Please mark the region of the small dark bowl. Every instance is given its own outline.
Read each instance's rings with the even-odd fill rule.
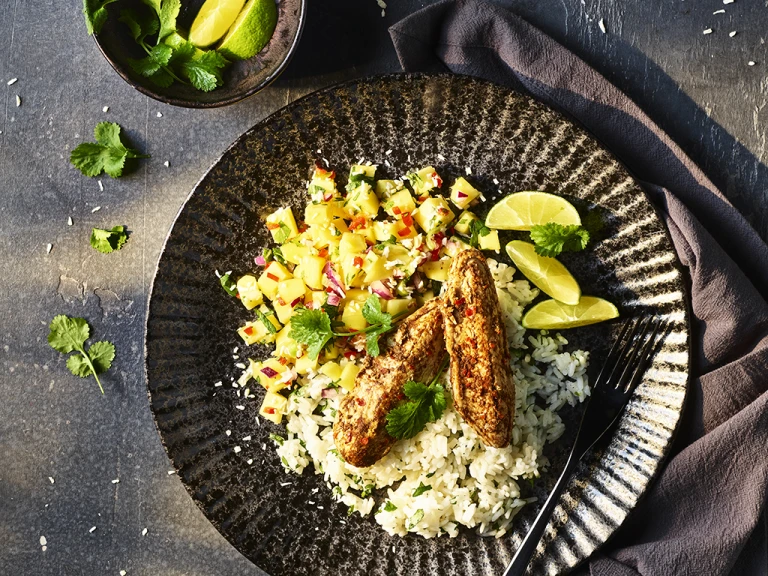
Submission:
[[[128,58],[141,58],[146,55],[132,38],[126,25],[119,21],[119,11],[130,2],[114,3],[110,15],[100,33],[94,36],[99,49],[116,72],[130,85],[144,94],[164,103],[187,108],[213,108],[232,104],[254,94],[267,86],[281,74],[288,64],[298,44],[305,21],[306,0],[278,0],[278,19],[274,33],[267,45],[255,56],[247,60],[234,62],[224,71],[224,85],[210,92],[199,91],[190,85],[177,82],[164,89],[133,70],[128,63]],[[178,18],[179,29],[188,31],[204,0],[185,0]]]

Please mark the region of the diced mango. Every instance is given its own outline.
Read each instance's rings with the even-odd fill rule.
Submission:
[[[307,374],[311,371],[316,370],[318,365],[318,358],[312,359],[310,358],[309,354],[305,354],[296,360],[295,365],[296,372],[303,375]]]
[[[449,271],[451,266],[452,259],[443,259],[445,260],[431,261],[426,263],[421,266],[420,269],[428,279],[444,282],[447,280]]]
[[[365,329],[368,325],[368,324],[363,315],[362,311],[364,303],[359,301],[349,301],[344,307],[341,319],[344,325],[351,330],[359,331]]]
[[[322,203],[315,204],[308,204],[305,209],[305,222],[309,225],[321,225],[329,223],[334,216],[334,212],[333,208],[330,204]]]
[[[413,216],[416,221],[419,225],[426,233],[431,234],[445,229],[454,218],[454,214],[450,208],[447,201],[441,197],[436,197],[425,200]]]
[[[259,414],[266,419],[271,421],[276,424],[280,424],[288,404],[287,399],[281,395],[271,392],[267,392],[263,401]]]
[[[344,307],[347,303],[356,301],[359,302],[365,302],[371,294],[367,290],[357,289],[352,289],[347,291],[346,296],[340,304]]]
[[[414,225],[407,225],[401,221],[394,226],[396,231],[395,235],[397,239],[401,241],[405,239],[408,239],[416,237],[419,234]],[[418,214],[418,211],[415,213]]]
[[[357,228],[354,230],[354,234],[361,236],[366,242],[366,246],[375,244],[377,241],[373,226],[373,223],[369,221],[366,226]]]
[[[417,296],[416,299],[419,306],[421,306],[428,301],[435,298],[435,296],[434,292],[430,290],[422,294]]]
[[[282,281],[278,283],[278,295],[286,305],[292,305],[295,301],[300,299],[303,303],[303,297],[306,291],[306,286],[304,281],[299,278],[293,278]]]
[[[388,260],[384,257],[375,253],[374,251],[370,251],[365,256],[363,266],[363,270],[365,274],[364,283],[369,284],[377,280],[381,280],[390,276],[392,272],[384,266]]]
[[[311,250],[308,246],[301,244],[298,241],[294,240],[281,245],[281,251],[285,260],[293,264],[299,264],[302,258],[310,254]]]
[[[311,302],[311,308],[318,309],[325,305],[327,301],[328,294],[323,290],[318,291],[310,291],[307,297],[305,297],[305,303],[308,307]]]
[[[339,246],[339,251],[341,256],[353,253],[362,253],[367,249],[367,245],[363,236],[350,232],[346,232],[342,234]]]
[[[291,330],[290,321],[275,335],[275,348],[273,355],[277,357],[285,357],[295,359],[298,353],[298,343],[288,336]]]
[[[417,303],[413,298],[396,298],[386,302],[385,311],[393,316],[400,314],[407,311],[411,312],[415,310]]]
[[[266,221],[267,228],[269,229],[275,242],[282,244],[295,237],[299,234],[297,225],[290,207],[282,208],[267,216]]]
[[[320,357],[323,362],[329,361],[339,357],[341,354],[341,350],[337,346],[333,345],[327,345],[323,350]]]
[[[341,273],[342,281],[346,287],[362,287],[364,278],[363,268],[365,253],[349,253],[341,256],[340,262],[341,264]]]
[[[378,212],[380,203],[372,187],[368,183],[364,182],[359,186],[347,195],[347,207],[351,215],[355,215],[362,214],[372,218],[376,216]]]
[[[338,363],[333,361],[329,361],[324,364],[320,367],[319,372],[327,376],[334,382],[338,381],[341,377],[342,373],[342,368]]]
[[[261,343],[269,343],[274,341],[275,334],[271,333],[261,321],[258,320],[254,322],[248,322],[242,327],[238,329],[238,333],[247,345],[251,345],[258,342]]]
[[[479,219],[473,212],[465,210],[460,215],[458,220],[454,226],[455,231],[461,234],[466,235],[470,235],[471,229],[470,231],[471,222]]]
[[[402,181],[392,180],[378,180],[375,184],[375,192],[378,198],[383,202],[399,191],[404,189]]]
[[[284,266],[278,262],[272,261],[265,269],[259,278],[257,283],[259,288],[264,295],[271,300],[274,299],[277,294],[279,282],[293,277],[291,273]]]
[[[280,381],[284,373],[288,370],[287,366],[283,365],[275,358],[269,358],[259,363],[254,363],[252,367],[253,376],[259,383],[263,387],[268,391],[274,393],[287,387],[288,383]],[[273,377],[266,374],[272,374],[274,372]]]
[[[493,250],[499,253],[500,249],[500,242],[498,234],[498,230],[492,230],[490,233],[484,236],[479,236],[479,248],[482,250]]]
[[[249,310],[253,309],[254,307],[263,303],[263,296],[258,287],[258,280],[252,275],[245,275],[237,280],[237,289],[240,296],[241,303]]]
[[[376,242],[388,241],[394,236],[396,239],[397,230],[403,226],[399,223],[385,222],[379,221],[375,221],[372,226]]]
[[[294,309],[289,303],[282,304],[276,299],[273,303],[274,310],[276,315],[280,322],[284,324],[288,322],[293,315]]]
[[[428,166],[415,172],[406,175],[414,191],[418,202],[423,202],[428,197],[431,190],[442,187],[442,180],[432,166]]]
[[[471,248],[471,246],[456,236],[451,236],[445,246],[445,252],[449,257],[454,257],[460,252],[467,249]]]
[[[302,277],[307,286],[314,290],[323,290],[323,270],[326,264],[326,259],[319,256],[308,255],[301,259]]]
[[[476,189],[463,177],[459,177],[451,187],[450,199],[457,207],[463,210],[464,209],[477,198],[482,194]]]
[[[405,214],[413,212],[416,207],[416,205],[411,194],[408,190],[401,190],[390,197],[383,205],[385,211],[391,216],[400,217]]]
[[[355,381],[356,377],[360,370],[358,366],[352,363],[348,363],[350,364],[345,365],[340,376],[339,385],[349,391],[353,390],[355,386]]]

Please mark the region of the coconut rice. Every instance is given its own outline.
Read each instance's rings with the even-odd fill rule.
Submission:
[[[335,448],[332,428],[344,389],[332,387],[330,377],[313,372],[299,379],[299,384],[290,395],[287,412],[287,437],[273,436],[281,462],[287,471],[300,475],[312,463],[316,474],[322,474],[336,499],[363,516],[371,515],[390,534],[403,536],[409,531],[428,538],[444,534],[455,538],[461,525],[473,529],[482,535],[499,537],[507,532],[515,516],[532,498],[522,498],[518,482],[535,480],[549,464],[543,453],[545,445],[558,439],[566,431],[558,411],[566,405],[573,406],[585,400],[590,393],[587,379],[588,351],[566,351],[567,340],[559,334],[527,333],[520,324],[523,310],[539,293],[525,279],[515,279],[515,268],[488,259],[505,318],[512,355],[511,367],[516,385],[516,415],[511,444],[503,449],[488,448],[452,407],[447,374],[444,383],[448,405],[441,418],[429,424],[414,438],[397,442],[386,456],[371,467],[357,468],[346,463]]]

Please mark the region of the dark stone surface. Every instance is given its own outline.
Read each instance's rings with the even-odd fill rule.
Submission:
[[[262,574],[220,536],[200,513],[171,469],[150,416],[142,371],[143,322],[147,291],[165,235],[179,207],[201,175],[235,138],[260,119],[299,96],[342,79],[400,69],[385,28],[424,3],[411,1],[393,2],[383,19],[374,0],[310,1],[307,27],[299,51],[285,75],[266,91],[231,107],[214,110],[188,110],[161,105],[133,90],[114,73],[85,32],[78,0],[0,0],[0,263],[4,271],[0,283],[0,543],[0,573],[50,575],[100,574],[229,575]],[[738,0],[734,3],[663,0],[652,5],[632,1],[508,0],[505,4],[570,47],[627,92],[691,154],[765,238],[768,234],[767,118],[768,114],[768,8],[763,0]],[[58,313],[88,317],[96,338],[110,338],[119,354],[105,382],[106,396],[99,395],[95,382],[71,377],[60,356],[45,344],[48,322]],[[120,180],[103,177],[104,191],[67,164],[68,152],[102,120],[121,122],[135,145],[153,155]],[[101,255],[87,245],[90,228],[125,224],[133,234],[120,254]],[[603,17],[609,34],[602,34],[596,22]],[[47,551],[41,552],[40,536],[47,538]],[[726,15],[711,14],[724,7]]]

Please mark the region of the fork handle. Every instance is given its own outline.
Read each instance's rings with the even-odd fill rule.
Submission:
[[[563,491],[567,484],[579,460],[572,452],[561,475],[512,560],[504,573],[504,576],[523,576],[526,572],[529,562],[535,551],[537,546]]]

